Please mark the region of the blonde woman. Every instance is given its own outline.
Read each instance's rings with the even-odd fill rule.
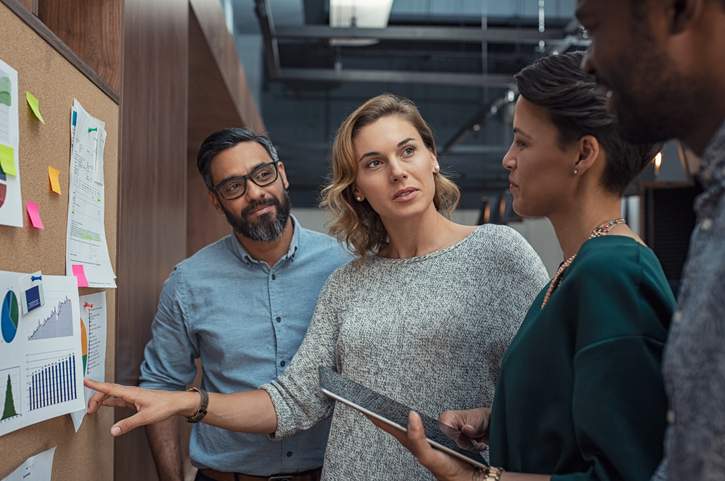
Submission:
[[[440,172],[433,134],[411,101],[383,94],[364,103],[345,120],[337,133],[332,156],[332,182],[323,192],[323,202],[333,213],[332,231],[359,256],[358,261],[334,272],[321,293],[309,330],[296,356],[281,377],[255,391],[232,394],[210,394],[205,422],[231,430],[287,436],[310,427],[333,414],[322,479],[329,480],[433,479],[430,473],[418,465],[410,453],[358,413],[325,397],[319,391],[318,366],[331,366],[348,377],[420,411],[436,416],[442,409],[468,409],[491,402],[503,354],[535,295],[547,281],[547,274],[538,256],[522,237],[509,227],[488,225],[475,228],[454,223],[447,217],[459,200],[459,189]],[[114,425],[114,435],[176,415],[194,416],[201,405],[197,392],[171,393],[89,382],[89,386],[100,391],[90,402],[91,413],[101,404],[134,404],[137,414]]]

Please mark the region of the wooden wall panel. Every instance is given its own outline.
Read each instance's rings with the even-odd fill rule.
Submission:
[[[175,264],[184,258],[186,253],[186,201],[188,34],[188,0],[124,0],[124,71],[121,107],[122,113],[122,133],[119,207],[118,304],[116,381],[126,384],[136,384],[138,371],[163,282]],[[144,432],[140,430],[115,441],[115,480],[155,480],[156,474]],[[117,419],[130,413],[117,410]]]
[[[233,38],[226,28],[220,3],[216,0],[191,0],[191,10],[189,22],[189,91],[188,180],[187,241],[187,255],[191,255],[200,248],[214,241],[230,232],[230,228],[223,215],[216,211],[207,199],[207,189],[196,167],[196,160],[199,145],[211,132],[228,127],[246,127],[261,133],[265,133],[265,126],[248,88]]]
[[[122,0],[26,0],[27,3],[34,3],[39,18],[109,85],[114,92],[120,92],[121,84],[122,5]]]

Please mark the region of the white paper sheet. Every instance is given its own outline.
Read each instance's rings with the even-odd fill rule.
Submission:
[[[80,297],[80,315],[85,328],[87,349],[84,353],[84,376],[100,381],[105,381],[105,369],[107,326],[106,293],[102,292]],[[86,408],[71,415],[76,433],[80,428],[86,413]],[[86,407],[88,401],[95,391],[84,388]],[[82,332],[81,341],[85,340]]]
[[[29,458],[14,471],[9,475],[2,481],[51,481],[52,469],[54,455],[56,448],[54,447]]]
[[[14,161],[16,172],[15,176],[2,173],[0,168],[0,224],[18,227],[22,227],[24,218],[22,205],[20,168],[19,161],[19,127],[18,106],[20,101],[18,94],[18,72],[0,59],[0,90],[4,91],[0,98],[0,144],[14,148]],[[9,95],[6,95],[5,90],[9,85]]]
[[[81,325],[77,284],[73,276],[42,276],[45,304],[23,316],[19,302],[23,293],[18,287],[27,284],[28,274],[0,271],[0,436],[29,425],[84,408],[82,351],[81,344]]]
[[[115,277],[109,255],[104,221],[105,215],[104,158],[106,136],[105,123],[91,116],[75,99],[71,115],[72,129],[71,157],[69,179],[69,201],[67,231],[66,272],[71,275],[73,264],[83,265],[89,287],[116,288]]]

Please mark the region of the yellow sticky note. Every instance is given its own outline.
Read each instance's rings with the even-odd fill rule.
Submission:
[[[60,172],[59,170],[49,165],[48,169],[48,173],[51,186],[51,190],[57,194],[62,194],[61,189],[60,182],[59,178]]]
[[[40,110],[39,101],[32,93],[26,91],[26,99],[31,109],[35,116],[41,123],[45,124],[45,121]]]
[[[0,167],[6,175],[17,176],[17,171],[15,165],[14,154],[14,150],[12,147],[0,144]]]

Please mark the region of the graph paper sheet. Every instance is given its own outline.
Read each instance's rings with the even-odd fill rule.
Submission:
[[[24,315],[21,306],[24,289],[30,274],[0,271],[0,397],[0,436],[29,425],[84,408],[83,373],[83,352],[81,342],[81,323],[77,282],[74,276],[42,276],[44,292],[44,304]]]

